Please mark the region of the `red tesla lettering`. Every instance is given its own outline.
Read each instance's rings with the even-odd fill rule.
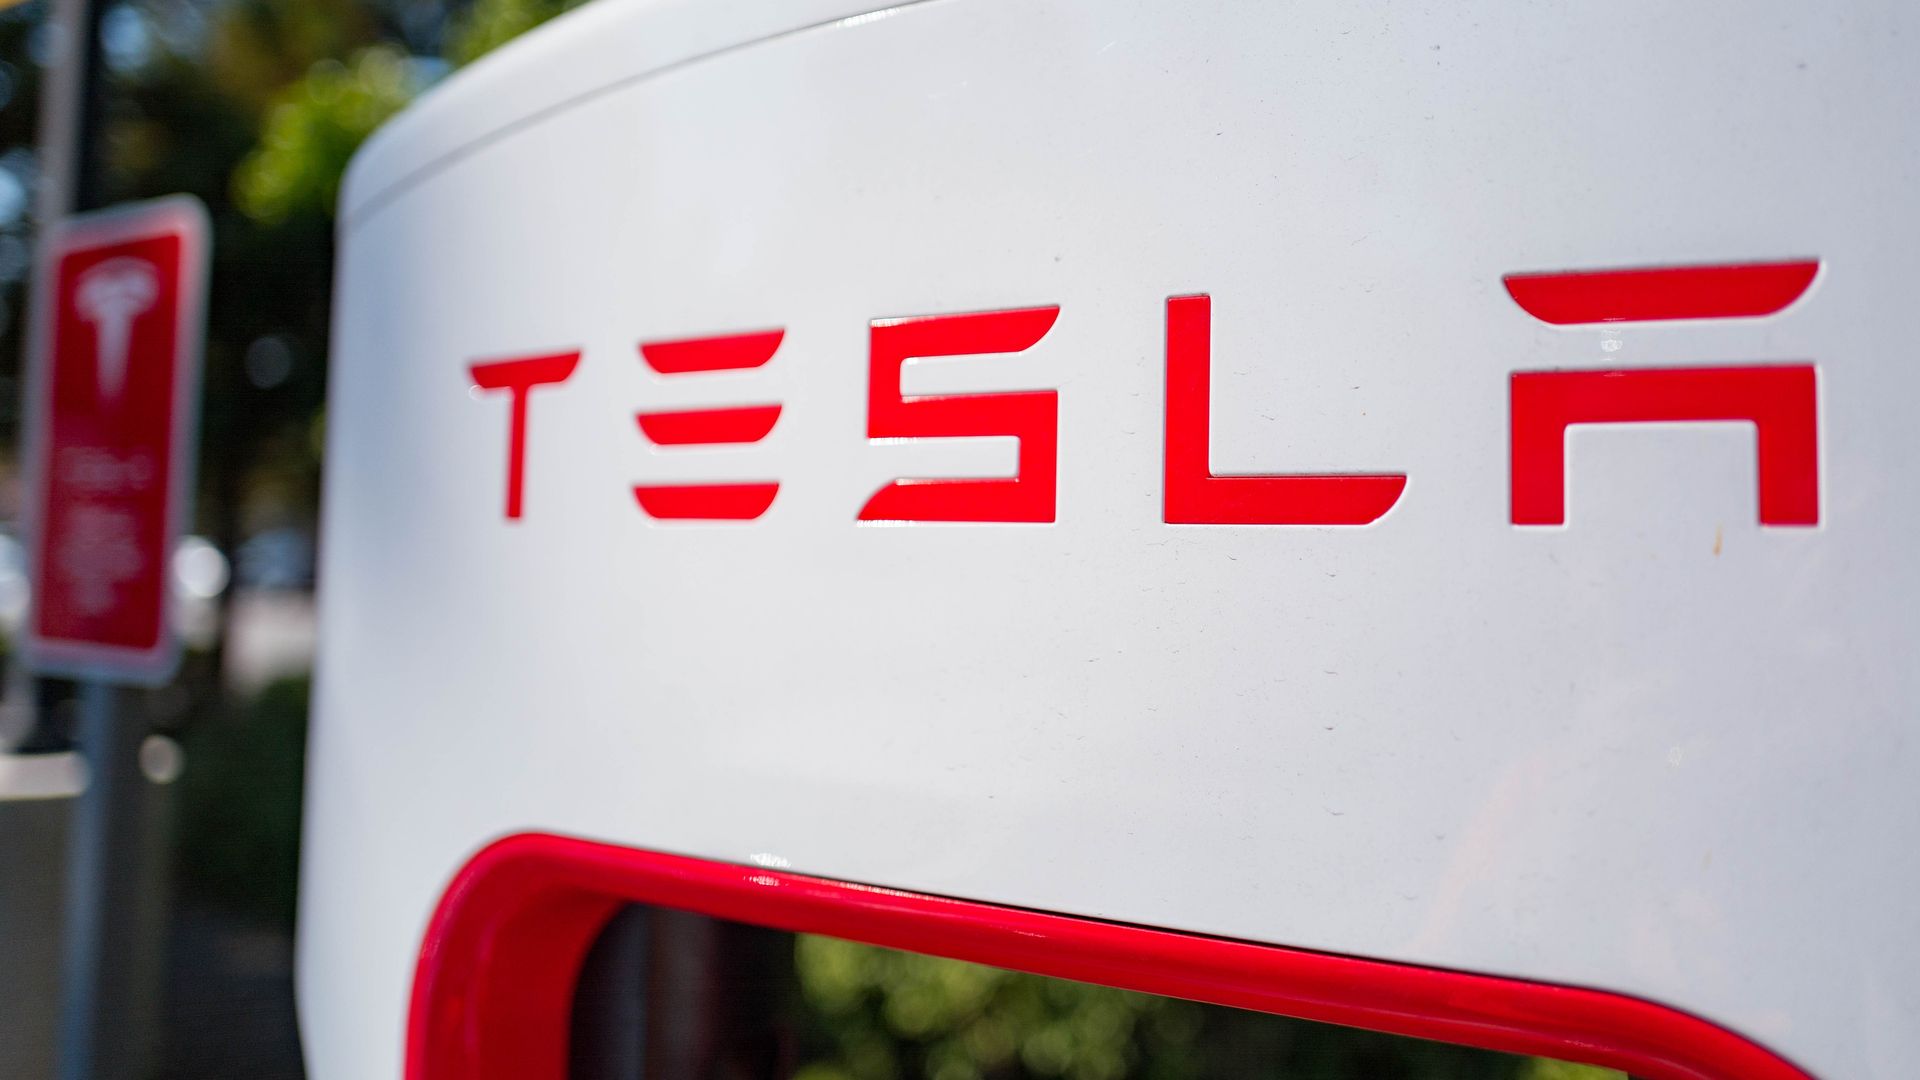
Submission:
[[[734,445],[758,442],[769,434],[780,416],[783,407],[772,405],[645,413],[637,414],[636,420],[644,435],[656,445]]]
[[[767,511],[777,494],[779,486],[777,482],[751,482],[747,483],[669,485],[639,485],[632,488],[635,498],[645,513],[656,519],[673,520],[741,521],[757,519]]]
[[[713,371],[750,369],[764,366],[776,352],[783,339],[784,329],[644,343],[640,347],[644,361],[656,372],[663,375]]]
[[[1017,475],[1004,479],[901,479],[889,483],[868,500],[858,515],[860,521],[1053,522],[1056,514],[1057,392],[1047,391],[951,396],[903,397],[900,370],[907,359],[1021,352],[1038,342],[1051,329],[1059,313],[1057,305],[1025,309],[874,321],[870,328],[869,437],[873,439],[1010,436],[1019,438]]]
[[[1638,370],[1517,372],[1511,378],[1511,517],[1516,525],[1560,525],[1565,521],[1565,431],[1573,424],[1651,422],[1751,422],[1757,429],[1759,520],[1764,525],[1817,525],[1819,506],[1817,380],[1814,366],[1800,365]],[[1752,317],[1776,313],[1802,296],[1818,274],[1818,260],[1508,275],[1504,280],[1511,297],[1528,313],[1555,325]]]
[[[1706,318],[1754,317],[1778,313],[1805,293],[1818,273],[1818,260],[1797,260],[1785,262],[1518,274],[1505,276],[1504,283],[1513,300],[1532,316],[1554,325]]]
[[[1551,371],[1514,373],[1511,379],[1511,508],[1514,525],[1559,525],[1565,522],[1565,431],[1573,424],[1693,421],[1749,421],[1757,427],[1758,517],[1762,525],[1815,525],[1819,515],[1816,370],[1808,365],[1615,371]]]
[[[1519,526],[1565,523],[1565,430],[1580,423],[1746,422],[1757,428],[1759,519],[1763,525],[1815,525],[1819,520],[1817,372],[1806,364],[1595,371],[1530,371],[1511,375],[1511,518]],[[873,440],[1013,437],[1019,446],[1013,476],[996,478],[901,478],[882,486],[860,507],[858,521],[1051,523],[1057,519],[1058,391],[905,396],[902,367],[911,359],[1020,353],[1042,341],[1059,318],[1057,305],[997,311],[879,320],[870,323],[868,437]],[[1200,293],[1167,299],[1163,517],[1168,524],[1367,525],[1395,507],[1408,483],[1405,473],[1216,475],[1211,462],[1211,298]],[[1512,274],[1502,279],[1513,300],[1530,315],[1552,325],[1612,324],[1687,319],[1746,318],[1775,314],[1803,297],[1820,274],[1818,259],[1767,262]],[[766,440],[783,414],[779,403],[642,411],[635,416],[643,436],[660,447],[745,446]],[[471,364],[478,388],[511,392],[506,518],[522,516],[529,394],[533,387],[568,379],[581,356],[576,352]],[[752,520],[764,515],[779,492],[779,481],[640,484],[632,492],[646,514],[665,519]],[[784,329],[645,342],[638,351],[653,372],[671,377],[762,368],[782,345]]]
[[[740,483],[651,484],[634,486],[633,495],[643,511],[652,518],[673,520],[742,521],[758,519],[768,510],[780,489],[777,481],[757,481]],[[783,411],[780,404],[638,413],[635,418],[643,435],[658,446],[701,446],[744,445],[759,442],[771,432]],[[673,376],[760,368],[768,363],[784,339],[783,328],[745,333],[641,343],[640,350],[644,362],[658,374]]]
[[[1164,520],[1173,524],[1359,525],[1375,522],[1397,502],[1408,480],[1404,474],[1265,475],[1216,476],[1210,467],[1210,296],[1196,295],[1170,298],[1167,303],[1167,373]]]
[[[511,395],[505,517],[511,521],[522,516],[524,468],[529,394],[533,386],[562,383],[571,376],[580,358],[580,352],[565,353],[487,362],[476,362],[469,366],[474,385],[484,390],[507,390]]]

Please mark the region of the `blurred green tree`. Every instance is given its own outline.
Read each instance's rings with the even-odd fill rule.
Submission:
[[[473,6],[456,24],[447,48],[447,58],[456,65],[463,65],[472,61],[566,10],[579,6],[585,0],[476,0]]]
[[[382,123],[412,100],[421,87],[420,67],[395,45],[381,44],[359,50],[345,63],[326,59],[314,65],[307,75],[277,96],[266,116],[258,146],[238,164],[234,177],[234,199],[241,210],[261,227],[278,227],[297,217],[331,218],[346,166],[361,143]]]
[[[1529,1059],[1047,978],[821,937],[797,936],[793,956],[803,998],[795,1025],[811,1044],[796,1080],[1027,1080],[1240,1080],[1254,1077],[1301,1080],[1626,1080],[1615,1071],[1545,1059]]]

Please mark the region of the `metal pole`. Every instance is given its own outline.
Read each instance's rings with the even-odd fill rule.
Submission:
[[[122,707],[123,691],[107,682],[91,679],[78,685],[79,747],[88,765],[88,781],[75,809],[70,836],[58,1058],[60,1080],[117,1080],[130,1076],[145,1055],[138,1036],[123,1023],[136,1003],[125,1000],[135,985],[127,970],[145,921],[139,915],[141,813],[146,804],[144,778],[139,768],[139,746],[145,734]],[[96,147],[102,100],[96,74],[100,59],[99,8],[90,0],[54,0],[48,17],[53,51],[43,76],[38,163],[41,178],[35,210],[42,238],[70,212],[95,206],[100,197]]]
[[[46,31],[50,36],[50,56],[42,74],[37,163],[39,178],[35,207],[36,220],[42,236],[48,235],[50,228],[74,209],[82,188],[94,186],[85,174],[91,171],[90,135],[98,112],[96,94],[92,92],[92,70],[98,57],[98,14],[92,0],[52,0]]]
[[[147,803],[138,758],[143,733],[121,713],[122,690],[106,682],[91,680],[79,684],[79,743],[88,764],[87,783],[77,805],[70,835],[68,892],[58,1061],[60,1080],[90,1080],[127,1075],[128,1062],[137,1061],[142,1049],[115,1019],[126,1015],[132,1003],[123,1000],[131,985],[124,968],[132,954],[131,936],[139,933],[137,884],[142,853],[138,845],[141,812]]]

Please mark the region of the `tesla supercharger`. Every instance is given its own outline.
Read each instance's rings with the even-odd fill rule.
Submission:
[[[319,664],[304,853],[298,992],[308,1060],[317,1079],[559,1077],[579,958],[612,910],[628,900],[1317,1019],[1613,1064],[1650,1077],[1920,1076],[1920,579],[1919,360],[1909,327],[1920,278],[1920,19],[1907,3],[1299,4],[931,0],[870,11],[846,0],[602,1],[560,19],[454,78],[375,136],[345,184],[329,426]]]

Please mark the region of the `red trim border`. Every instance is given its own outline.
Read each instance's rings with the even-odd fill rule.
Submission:
[[[812,933],[1044,975],[1507,1052],[1539,1054],[1622,1069],[1648,1080],[1808,1080],[1807,1074],[1760,1046],[1705,1020],[1654,1003],[1606,992],[1348,957],[929,896],[542,834],[518,834],[482,849],[456,876],[431,919],[417,967],[407,1033],[407,1080],[565,1080],[571,996],[584,955],[610,916],[626,902],[654,904],[792,932]]]

